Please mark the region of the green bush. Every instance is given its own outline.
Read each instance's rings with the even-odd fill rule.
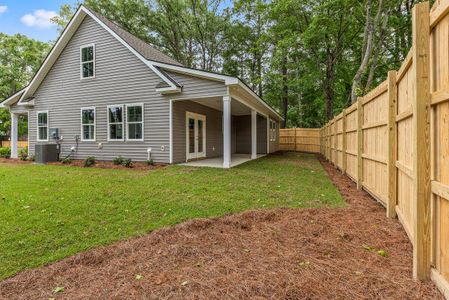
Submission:
[[[121,156],[119,156],[113,159],[113,164],[116,165],[121,165],[123,164],[125,159]]]
[[[28,147],[24,148],[22,148],[19,153],[19,156],[20,160],[25,161],[29,160],[28,159]]]
[[[133,164],[132,159],[124,159],[122,163],[122,165],[128,168],[132,168],[133,166]]]
[[[10,158],[11,154],[11,148],[9,147],[0,147],[0,158]]]
[[[89,157],[87,157],[84,162],[84,167],[90,167],[94,165],[96,161],[95,157],[91,156]]]
[[[30,161],[34,162],[35,160],[35,155],[32,155],[28,157],[29,161]]]
[[[72,163],[72,159],[69,157],[67,157],[65,158],[61,161],[63,164],[71,164]]]
[[[151,158],[150,160],[146,160],[145,163],[147,166],[153,166],[154,164],[154,162]]]

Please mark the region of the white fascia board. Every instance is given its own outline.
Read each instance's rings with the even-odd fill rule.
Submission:
[[[239,79],[237,85],[242,88],[252,96],[259,102],[263,105],[269,110],[277,117],[278,117],[280,121],[282,121],[284,120],[282,116],[269,105],[264,101],[253,91],[240,80]]]
[[[21,101],[34,92],[43,80],[53,65],[56,61],[71,38],[76,31],[86,15],[84,10],[80,7],[70,21],[63,33],[59,38],[48,55],[36,74],[21,97],[19,101],[19,105],[22,104]]]
[[[151,62],[146,59],[139,53],[127,43],[118,35],[111,29],[87,9],[83,6],[81,6],[80,10],[82,10],[88,15],[92,18],[114,37],[123,45],[136,56],[146,65],[153,71],[165,82],[169,85],[173,92],[177,92],[178,91],[178,87],[174,84],[159,71]]]
[[[25,91],[25,89],[22,89],[9,97],[2,102],[0,104],[0,108],[6,108],[14,104],[20,97]]]
[[[194,69],[186,67],[163,63],[154,61],[149,61],[152,65],[183,74],[192,75],[197,77],[225,82],[226,85],[237,83],[238,79],[234,77],[223,75],[205,71],[199,70]]]
[[[238,86],[243,88],[246,91],[258,101],[273,113],[281,120],[283,120],[282,116],[272,108],[265,102],[253,91],[244,84],[241,80],[236,77],[228,76],[209,72],[200,70],[197,70],[181,66],[174,65],[152,61],[150,61],[152,65],[165,69],[180,73],[194,76],[202,78],[220,81],[224,82],[226,86],[238,85]]]

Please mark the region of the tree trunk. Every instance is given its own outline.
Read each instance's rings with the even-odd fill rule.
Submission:
[[[282,80],[283,84],[282,93],[282,104],[283,108],[284,120],[282,126],[282,128],[286,128],[287,123],[288,109],[288,95],[289,91],[288,86],[288,78],[287,59],[287,55],[285,54],[282,65]]]
[[[333,87],[334,79],[334,67],[333,58],[329,57],[327,62],[326,65],[326,76],[324,80],[324,87],[326,106],[326,115],[327,121],[331,120],[333,117],[334,92],[334,85]]]

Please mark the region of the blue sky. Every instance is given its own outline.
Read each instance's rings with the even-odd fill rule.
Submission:
[[[0,31],[11,35],[16,33],[20,33],[32,38],[42,41],[48,42],[50,40],[54,40],[58,37],[57,27],[49,22],[49,18],[58,12],[61,5],[66,3],[75,4],[78,0],[0,0]]]

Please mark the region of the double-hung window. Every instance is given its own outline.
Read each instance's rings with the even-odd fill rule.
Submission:
[[[96,124],[95,120],[96,116],[95,115],[95,109],[94,107],[90,107],[88,108],[82,108],[81,111],[81,128],[82,132],[81,137],[82,137],[82,141],[95,141],[96,135],[95,124]]]
[[[89,45],[81,47],[80,59],[81,67],[81,78],[91,78],[95,77],[95,45]]]
[[[40,111],[42,112],[37,112],[37,141],[48,141],[48,111]]]
[[[123,141],[124,139],[124,120],[123,105],[117,105],[113,106],[108,106],[108,140],[113,141]]]
[[[143,117],[144,109],[143,104],[131,104],[126,106],[127,114],[126,122],[127,124],[127,140],[134,141],[143,141],[143,130],[144,126],[143,121]]]

